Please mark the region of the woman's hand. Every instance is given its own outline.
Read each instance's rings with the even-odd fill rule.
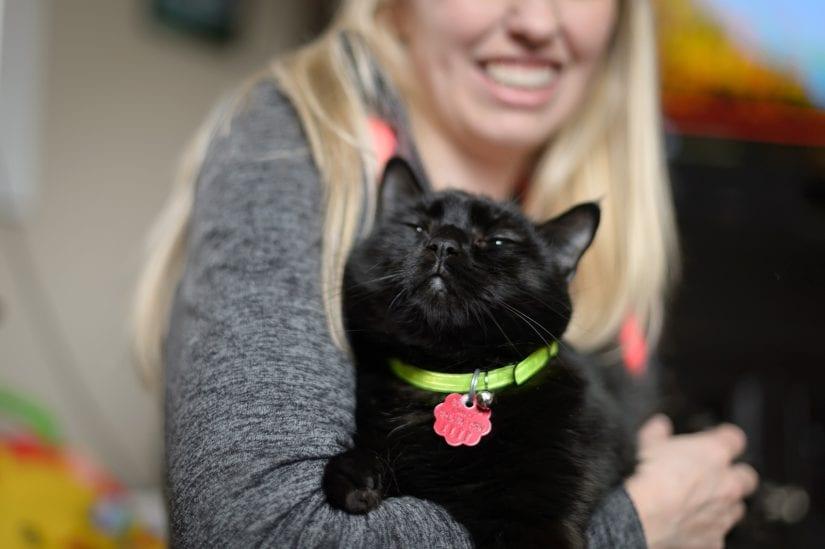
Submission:
[[[639,465],[635,474],[625,482],[626,489],[636,507],[643,526],[648,545],[651,549],[682,548],[710,549],[723,547],[725,535],[745,514],[743,499],[757,489],[758,475],[750,465],[731,463],[745,448],[746,438],[742,430],[732,424],[724,424],[710,430],[693,434],[672,436],[672,423],[665,415],[657,415],[646,422],[639,433]]]

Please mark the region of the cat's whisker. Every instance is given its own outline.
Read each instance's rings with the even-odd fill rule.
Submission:
[[[554,334],[547,329],[539,322],[529,315],[509,304],[505,303],[503,304],[517,314],[524,318],[528,320],[540,328],[551,337],[559,341]]]
[[[373,283],[388,280],[397,279],[401,280],[403,277],[403,273],[399,272],[392,273],[387,275],[364,281],[350,284],[349,288],[352,289],[366,286]],[[340,293],[342,293],[348,288],[343,284],[332,288],[328,291],[327,296],[332,297]]]
[[[524,317],[528,315],[523,315],[518,311],[511,307],[505,303],[503,303],[507,309],[509,311],[516,314],[518,318],[527,324],[536,334],[542,341],[547,347],[549,344],[547,340],[535,327],[533,323],[529,321]],[[544,327],[537,323],[539,327],[543,328]]]
[[[518,348],[512,342],[498,322],[495,319],[494,315],[487,309],[482,309],[489,317],[498,328],[499,330],[515,351],[518,352]]]
[[[403,430],[402,429],[410,427],[410,424],[401,423],[400,424],[390,430],[386,435],[389,440],[396,432]]]
[[[388,306],[387,309],[387,315],[391,311],[393,306],[397,300],[401,297],[401,295],[405,293],[406,289],[407,288],[402,288],[391,301]]]
[[[546,308],[559,318],[568,319],[570,315],[557,310],[548,304],[539,300],[535,300],[541,305]],[[524,303],[529,305],[532,304],[536,304],[526,300],[519,303]],[[530,296],[531,298],[534,296]]]
[[[534,295],[525,293],[524,295],[530,299],[536,301],[542,305],[555,314],[568,320],[568,326],[575,326],[578,328],[582,327],[580,323],[573,320],[572,312],[572,308],[565,306],[565,308],[568,312],[568,315],[563,314],[544,301]]]
[[[347,299],[349,306],[360,303],[372,297],[372,293],[365,291],[357,294],[355,293],[348,294]]]
[[[483,335],[483,340],[486,341],[487,339],[487,328],[486,323],[482,321],[482,319],[474,307],[472,307],[468,310],[470,310],[474,318],[479,326],[481,326]]]
[[[533,294],[526,292],[522,292],[527,296],[534,300],[538,301],[544,305],[550,310],[556,314],[560,316],[564,316],[562,313],[555,309],[549,304],[539,297]],[[564,302],[557,298],[552,298],[555,304],[559,305],[568,316],[572,313],[572,307],[568,304]]]
[[[400,279],[403,277],[403,273],[399,270],[400,271],[395,272],[382,276],[371,279],[350,284],[351,287],[365,286],[373,283],[387,280]]]
[[[553,339],[560,344],[562,344],[561,340],[548,330],[544,326],[529,315],[506,303],[502,302],[502,304],[513,312],[517,314],[526,321],[530,321],[532,327],[534,325],[539,327]],[[543,342],[548,343],[542,336]],[[537,331],[537,334],[541,336]]]
[[[368,268],[365,272],[369,273],[379,265],[382,263],[381,259],[377,260],[372,266]]]

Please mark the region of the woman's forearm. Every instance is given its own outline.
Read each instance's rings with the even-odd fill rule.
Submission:
[[[166,469],[171,543],[177,547],[470,547],[468,533],[442,509],[428,502],[411,498],[392,498],[369,516],[353,516],[329,507],[320,486],[325,462],[349,446],[354,428],[354,371],[348,357],[335,347],[328,332],[319,280],[323,190],[293,110],[271,82],[256,86],[247,111],[234,118],[229,135],[214,138],[198,182],[184,273],[176,294],[166,346]]]
[[[604,498],[591,517],[587,530],[588,549],[613,549],[617,548],[628,549],[644,549],[646,545],[643,528],[632,502],[624,488],[618,486]]]

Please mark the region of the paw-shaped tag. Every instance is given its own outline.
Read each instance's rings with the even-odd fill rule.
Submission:
[[[479,443],[480,439],[491,431],[490,410],[480,410],[475,402],[469,403],[469,396],[457,393],[453,393],[446,396],[445,400],[434,408],[435,421],[434,428],[435,432],[444,438],[448,445],[453,446],[465,445],[473,446]]]

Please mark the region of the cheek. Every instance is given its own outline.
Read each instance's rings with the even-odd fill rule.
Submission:
[[[616,24],[618,8],[616,0],[568,2],[564,14],[564,30],[572,59],[579,67],[593,66],[603,55],[608,46],[612,32]]]
[[[408,40],[419,43],[424,41],[434,49],[446,45],[467,45],[477,40],[500,18],[502,11],[501,3],[496,1],[482,0],[408,0],[401,14],[403,27]]]
[[[431,88],[437,88],[461,85],[468,57],[476,44],[483,40],[501,16],[502,3],[498,1],[482,0],[409,0],[401,14],[403,21],[402,27],[410,54],[416,78],[421,82],[428,82]]]
[[[584,98],[595,71],[607,51],[617,18],[617,3],[613,0],[598,1],[584,0],[575,2],[567,2],[564,17],[564,30],[566,43],[571,62],[563,79],[558,102],[550,111],[545,113],[545,121],[550,120],[550,125],[557,126],[574,110]]]

